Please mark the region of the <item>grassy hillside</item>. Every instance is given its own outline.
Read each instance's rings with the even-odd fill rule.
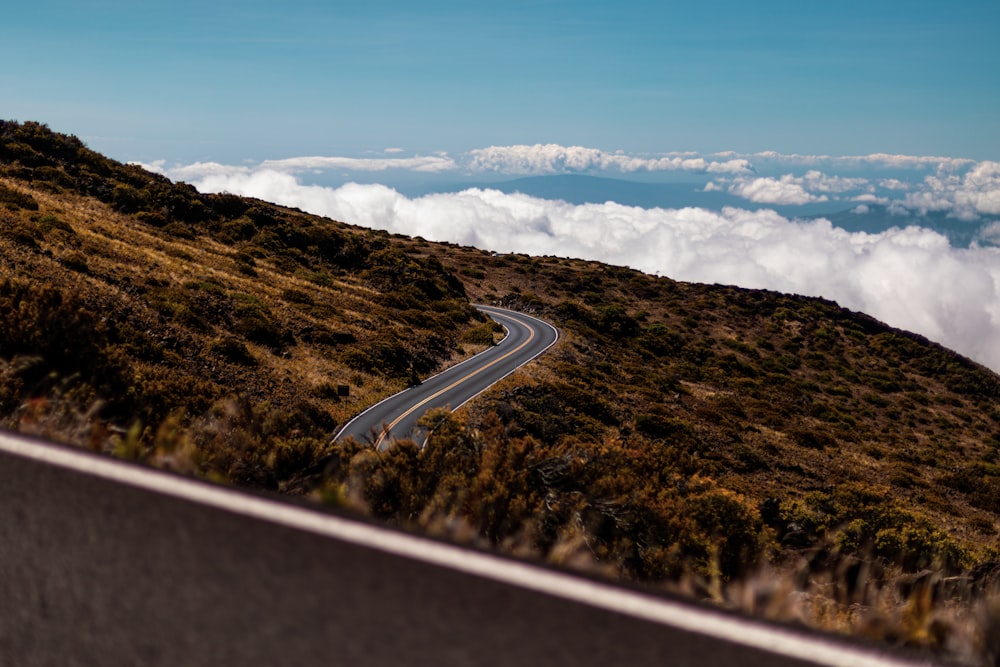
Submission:
[[[470,534],[495,547],[607,573],[628,580],[664,582],[743,610],[909,645],[963,651],[1000,635],[1000,625],[977,604],[998,584],[1000,489],[1000,377],[939,345],[823,300],[715,285],[687,284],[596,263],[491,253],[416,240],[412,247],[463,277],[469,297],[539,314],[560,327],[564,335],[557,347],[536,362],[531,372],[510,378],[439,427],[425,451],[401,446],[384,458],[342,447],[326,471],[326,486],[366,505],[377,517],[451,535]]]
[[[226,194],[208,195],[99,155],[39,124],[0,123],[0,420],[3,425],[197,475],[317,497],[395,523],[628,580],[664,583],[747,611],[943,650],[990,655],[989,636],[1000,636],[999,615],[976,616],[973,607],[1000,572],[1000,377],[949,350],[823,300],[715,285],[688,284],[591,262],[509,255],[389,235]],[[560,327],[563,337],[553,350],[441,423],[423,451],[407,442],[382,455],[357,442],[329,443],[333,430],[361,408],[489,342],[489,329],[469,302],[493,303],[538,314]]]
[[[606,266],[548,258],[472,256],[449,249],[448,256],[460,275],[474,265],[485,277],[467,284],[469,294],[543,314],[568,334],[557,352],[539,363],[545,369],[528,384],[512,382],[475,406],[474,414],[504,413],[507,432],[557,447],[568,442],[596,442],[648,452],[664,447],[684,475],[702,475],[744,496],[783,537],[791,521],[813,536],[871,515],[871,506],[896,506],[948,534],[930,550],[874,538],[876,526],[855,525],[844,547],[873,541],[879,554],[916,552],[904,558],[912,568],[925,566],[935,559],[952,566],[994,559],[1000,507],[1000,378],[980,366],[918,336],[897,330],[826,301],[731,287],[685,284]]]
[[[335,427],[368,404],[406,386],[409,381],[479,348],[461,341],[463,334],[482,325],[482,317],[470,306],[460,283],[433,258],[416,258],[387,235],[232,196],[206,196],[133,166],[119,164],[85,148],[79,141],[36,124],[0,123],[0,322],[0,418],[5,426],[135,458],[177,463],[174,447],[193,449],[183,466],[195,473],[273,489],[325,454]]]

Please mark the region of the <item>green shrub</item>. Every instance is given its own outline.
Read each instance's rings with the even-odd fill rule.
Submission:
[[[466,331],[461,338],[462,342],[477,345],[493,345],[495,334],[503,332],[503,327],[491,319],[490,321]]]
[[[467,276],[476,280],[480,280],[484,279],[486,275],[485,272],[480,269],[469,267],[465,267],[460,270],[460,274]]]
[[[157,228],[162,228],[167,226],[169,221],[159,212],[149,211],[139,211],[135,217],[139,221]]]
[[[252,296],[243,294],[235,294],[234,297],[237,301],[234,311],[234,316],[236,320],[234,328],[236,332],[253,342],[276,349],[282,346],[287,341],[284,330],[264,303]]]
[[[728,581],[749,571],[755,566],[761,554],[762,542],[760,536],[762,523],[756,509],[747,505],[743,499],[726,490],[718,489],[699,494],[687,500],[685,508],[697,526],[697,532],[682,539],[690,541],[700,557],[702,571],[710,565],[716,565],[723,580]]]
[[[194,233],[188,225],[180,222],[171,222],[163,227],[163,231],[171,236],[187,240],[194,240],[196,237]]]

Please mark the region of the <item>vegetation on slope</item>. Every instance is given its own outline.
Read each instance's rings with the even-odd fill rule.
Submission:
[[[327,452],[336,426],[363,407],[461,355],[463,334],[482,325],[483,317],[468,304],[462,285],[433,258],[417,259],[403,252],[397,239],[267,204],[226,195],[205,195],[134,166],[120,164],[91,151],[73,137],[57,134],[36,123],[0,123],[0,322],[0,419],[3,425],[137,458],[178,464],[173,450],[188,432],[193,440],[185,469],[238,483],[273,488],[286,482]]]
[[[941,649],[975,644],[987,656],[997,613],[969,625],[970,601],[997,581],[1000,498],[1000,378],[952,352],[826,301],[715,285],[692,285],[590,262],[492,253],[368,231],[253,200],[206,194],[91,152],[77,140],[32,123],[0,123],[0,418],[5,426],[220,480],[319,496],[396,524],[478,541],[509,552],[587,568],[632,581],[666,582],[750,611]],[[382,454],[358,442],[329,443],[336,424],[420,375],[488,343],[492,333],[468,301],[493,303],[540,314],[561,328],[563,337],[555,349],[442,422],[424,450],[405,442]]]
[[[997,584],[1000,496],[1000,377],[955,353],[824,300],[720,286],[686,284],[597,263],[490,253],[414,240],[411,255],[437,258],[463,278],[471,298],[539,314],[559,326],[565,336],[556,348],[536,361],[531,372],[509,379],[438,428],[424,451],[404,444],[384,456],[346,446],[335,453],[327,471],[326,488],[367,505],[376,517],[448,533],[458,524],[490,545],[559,562],[587,563],[626,580],[673,581],[721,599],[725,587],[733,605],[761,611],[753,587],[768,567],[782,571],[782,587],[769,585],[776,614],[881,637],[942,648],[958,640],[963,624],[941,620],[944,599],[968,619],[968,600]],[[791,589],[807,595],[790,611],[785,600]],[[911,605],[916,588],[936,603]]]

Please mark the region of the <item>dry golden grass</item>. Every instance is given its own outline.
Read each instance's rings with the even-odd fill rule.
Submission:
[[[508,255],[368,231],[258,202],[206,195],[107,160],[46,129],[0,123],[0,314],[0,418],[4,425],[221,481],[315,495],[398,523],[624,579],[666,584],[744,611],[928,649],[973,663],[997,664],[1000,609],[988,592],[1000,576],[1000,378],[947,350],[821,300],[727,287],[679,283],[593,262]],[[405,385],[413,368],[429,373],[479,349],[462,339],[481,326],[467,300],[505,305],[541,315],[559,326],[564,336],[550,352],[444,422],[425,451],[405,443],[382,455],[351,441],[333,446],[328,437],[350,415]]]
[[[154,345],[153,359],[132,361],[132,384],[169,381],[172,375],[198,377],[205,395],[200,405],[241,396],[279,411],[307,409],[325,414],[324,424],[310,434],[328,440],[335,427],[369,405],[405,387],[409,377],[351,365],[349,350],[365,348],[374,338],[420,347],[420,340],[433,335],[416,324],[399,320],[398,310],[382,304],[383,295],[358,272],[332,271],[319,284],[297,265],[279,264],[280,256],[253,250],[251,271],[246,269],[247,246],[223,244],[205,233],[180,236],[142,222],[91,197],[0,176],[0,186],[33,198],[37,210],[9,209],[0,213],[0,279],[20,280],[57,290],[88,305],[100,319],[114,321],[116,330],[135,329],[143,343],[131,339],[118,342],[128,348],[143,344]],[[93,405],[60,410],[55,402],[45,403],[53,413],[47,418],[37,410],[16,412],[4,418],[6,425],[111,451],[117,448],[112,435],[129,427],[124,422],[110,429],[92,427],[115,397],[96,397]],[[234,315],[241,307],[262,315],[284,342],[249,339],[234,328]],[[444,334],[452,341],[443,348],[421,354],[435,356],[438,369],[479,351],[482,347],[458,342],[465,328],[460,326]],[[274,208],[294,224],[320,224],[363,239],[367,234],[332,221],[322,221]],[[212,351],[236,339],[250,357],[236,364]],[[202,416],[180,403],[153,417],[157,421],[180,409],[188,425]],[[146,423],[141,445],[152,452],[158,425]],[[34,235],[32,242],[18,242],[14,237],[21,228]],[[102,443],[93,442],[99,432],[107,432]],[[349,396],[339,395],[338,387],[348,387]]]

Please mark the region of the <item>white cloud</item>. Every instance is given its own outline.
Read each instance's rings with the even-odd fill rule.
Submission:
[[[640,157],[619,152],[609,153],[599,149],[576,146],[565,147],[557,144],[494,146],[469,151],[468,167],[474,171],[489,171],[511,174],[549,174],[570,172],[601,171],[617,171],[625,173],[644,171],[683,171],[701,173],[737,174],[750,172],[753,168],[747,159],[709,160],[690,153],[673,154],[657,157]]]
[[[887,198],[879,197],[871,193],[865,193],[852,197],[851,196],[851,201],[859,202],[863,202],[884,205],[888,205],[892,202]]]
[[[336,170],[378,172],[397,169],[421,172],[444,172],[456,170],[459,166],[446,155],[406,157],[404,158],[359,158],[328,156],[309,156],[265,161],[253,167],[225,165],[213,162],[200,162],[181,166],[165,167],[165,162],[161,160],[149,164],[137,163],[149,170],[166,175],[177,180],[192,181],[208,176],[242,174],[249,174],[260,170],[293,173],[309,171]]]
[[[816,196],[807,191],[804,186],[805,180],[787,173],[779,178],[763,177],[748,179],[737,179],[728,188],[729,192],[753,202],[758,203],[785,205],[800,205],[810,203],[827,201],[828,197],[824,195]]]
[[[349,184],[336,189],[302,185],[291,174],[273,170],[217,171],[195,181],[200,190],[232,192],[278,202],[360,225],[505,252],[511,251],[595,259],[689,281],[730,284],[831,298],[854,310],[864,311],[892,325],[923,334],[1000,371],[1000,250],[993,248],[954,249],[942,235],[918,227],[896,228],[880,234],[848,233],[825,221],[793,222],[769,210],[640,209],[612,203],[576,205],[481,189],[410,199],[385,186]],[[777,183],[784,193],[806,192],[799,183]],[[988,168],[969,185],[991,179]]]
[[[756,203],[783,205],[798,205],[828,201],[831,194],[836,200],[838,195],[852,191],[862,190],[868,195],[874,190],[868,179],[858,177],[852,178],[826,174],[817,170],[809,170],[802,177],[791,174],[785,174],[779,177],[737,177],[721,180],[729,183],[728,192]],[[719,189],[718,184],[713,184],[713,189]],[[856,201],[860,194],[853,197]]]
[[[144,166],[179,180],[194,181],[209,176],[249,174],[263,170],[290,173],[333,171],[342,172],[384,172],[390,170],[430,173],[463,173],[489,171],[508,174],[542,174],[607,171],[629,174],[637,172],[678,171],[708,175],[714,178],[703,186],[705,192],[725,191],[761,205],[800,205],[832,201],[875,203],[891,207],[894,215],[942,211],[958,219],[971,221],[1000,215],[1000,163],[947,158],[880,154],[844,157],[789,155],[767,152],[754,154],[755,160],[771,160],[771,168],[787,163],[841,165],[870,161],[887,165],[934,166],[934,173],[914,173],[919,179],[845,177],[811,168],[802,173],[757,174],[749,160],[730,151],[705,158],[690,152],[665,154],[658,157],[641,157],[621,152],[610,153],[593,148],[538,144],[531,146],[495,146],[471,151],[454,159],[446,153],[409,157],[371,157],[311,156],[271,160],[248,166],[202,162],[168,168],[162,160]],[[889,195],[876,197],[876,185]]]
[[[939,170],[950,171],[960,169],[974,162],[974,160],[962,158],[956,158],[937,156],[917,156],[877,153],[872,155],[838,158],[837,161],[847,161],[856,160],[887,167],[906,168],[912,168],[930,166]]]
[[[956,171],[976,162],[972,159],[937,156],[919,156],[877,153],[865,155],[844,156],[785,154],[774,151],[763,151],[758,153],[742,154],[734,152],[719,153],[714,155],[730,157],[743,157],[754,161],[773,162],[788,165],[829,165],[840,168],[866,166],[899,169],[921,169],[932,168],[939,171]]]
[[[907,193],[903,203],[909,208],[921,211],[946,211],[959,218],[968,220],[977,219],[983,215],[1000,215],[1000,162],[983,161],[977,164],[962,176],[951,174],[947,175],[927,176],[918,191]]]
[[[187,165],[177,165],[167,168],[165,160],[156,160],[151,163],[135,162],[133,163],[151,172],[167,176],[172,179],[177,180],[190,181],[212,175],[230,175],[250,173],[250,168],[222,164],[214,162],[198,162]]]
[[[146,170],[155,173],[161,174],[165,173],[165,168],[166,160],[161,159],[159,160],[155,160],[150,163],[135,162],[131,163],[142,167]]]
[[[692,153],[672,153],[657,157],[641,157],[620,152],[610,153],[598,149],[576,146],[566,147],[554,144],[529,146],[494,146],[470,151],[461,157],[461,164],[443,151],[429,156],[360,158],[337,156],[309,156],[263,161],[253,169],[294,173],[308,171],[337,170],[375,172],[393,169],[439,173],[464,169],[474,172],[491,172],[522,175],[594,171],[616,171],[622,173],[666,171],[680,171],[709,174],[744,174],[753,171],[748,159],[709,160]],[[204,174],[239,171],[250,172],[249,168],[228,166],[210,162],[167,168],[162,160],[141,166],[185,180],[199,177]],[[404,151],[399,148],[386,148],[384,154],[394,154]]]
[[[888,178],[879,180],[879,186],[885,189],[896,190],[908,190],[912,187],[912,183],[905,182],[895,178]]]
[[[850,178],[838,176],[831,176],[816,170],[811,170],[806,173],[802,179],[804,186],[808,190],[813,192],[836,193],[844,193],[852,190],[865,189],[869,187],[869,181],[864,178]]]
[[[424,172],[443,172],[457,170],[456,162],[447,156],[420,156],[405,158],[364,158],[309,156],[265,161],[260,164],[259,169],[293,172],[330,169],[367,172],[397,169]]]
[[[979,233],[979,240],[990,244],[994,246],[1000,246],[1000,222],[994,222],[981,229]]]
[[[706,171],[713,174],[732,174],[750,172],[754,171],[752,165],[747,159],[733,159],[722,162],[709,162]]]

